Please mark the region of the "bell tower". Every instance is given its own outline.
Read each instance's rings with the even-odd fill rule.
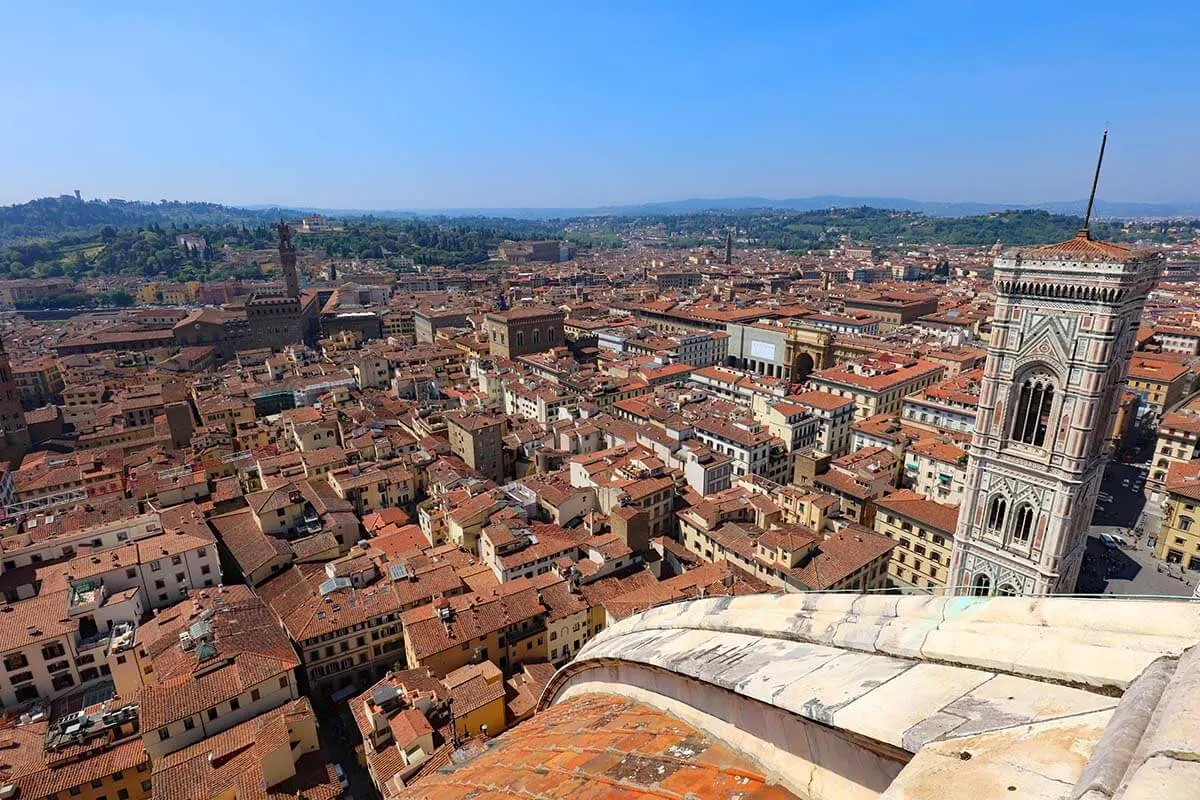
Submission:
[[[1005,250],[994,261],[996,303],[976,422],[969,450],[965,498],[960,511],[950,572],[955,593],[1033,595],[1074,591],[1095,503],[1108,456],[1106,441],[1123,387],[1145,298],[1158,280],[1161,259],[1157,254],[1093,240],[1089,230],[1091,201],[1083,229],[1072,239],[1058,244]]]

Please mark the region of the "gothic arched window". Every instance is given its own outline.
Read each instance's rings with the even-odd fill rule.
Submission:
[[[1032,533],[1035,514],[1033,507],[1028,504],[1023,504],[1016,511],[1012,532],[1012,541],[1021,544],[1028,544]]]
[[[1004,583],[1006,584],[1001,585],[997,591],[997,596],[1015,596],[1017,593],[1016,589],[1010,584]]]
[[[988,509],[987,522],[987,532],[997,533],[1002,530],[1005,519],[1007,508],[1007,501],[1003,496],[997,495],[992,499]]]
[[[990,534],[999,534],[1004,528],[1004,519],[1008,512],[1008,500],[1004,499],[1003,495],[997,494],[988,505],[988,525],[986,525],[986,530]]]
[[[1048,377],[1040,376],[1030,376],[1021,384],[1018,396],[1012,431],[1012,438],[1021,443],[1039,446],[1044,444],[1049,423],[1055,387]]]
[[[972,596],[985,597],[989,596],[991,583],[989,576],[980,572],[973,580],[970,591]]]
[[[532,344],[536,346],[540,344],[540,329],[534,328],[532,331]]]

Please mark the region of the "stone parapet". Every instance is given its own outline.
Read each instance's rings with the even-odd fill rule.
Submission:
[[[587,694],[623,694],[673,714],[717,739],[729,740],[798,796],[833,799],[1000,798],[1184,798],[1194,794],[1154,794],[1144,787],[1184,784],[1198,765],[1182,754],[1196,753],[1200,730],[1200,659],[1187,649],[1200,640],[1200,603],[1060,598],[935,598],[807,593],[701,599],[654,608],[619,622],[596,637],[549,683],[540,707]]]

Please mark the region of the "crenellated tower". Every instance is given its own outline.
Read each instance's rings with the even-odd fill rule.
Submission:
[[[299,284],[296,266],[297,258],[296,249],[291,238],[291,230],[287,223],[281,221],[277,227],[278,235],[278,246],[281,268],[285,284],[285,293],[288,298],[299,298]]]

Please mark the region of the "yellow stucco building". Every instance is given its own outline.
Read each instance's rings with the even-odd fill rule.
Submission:
[[[1171,463],[1165,482],[1165,498],[1162,522],[1159,532],[1155,552],[1156,557],[1170,564],[1178,564],[1189,570],[1200,570],[1200,461]]]

